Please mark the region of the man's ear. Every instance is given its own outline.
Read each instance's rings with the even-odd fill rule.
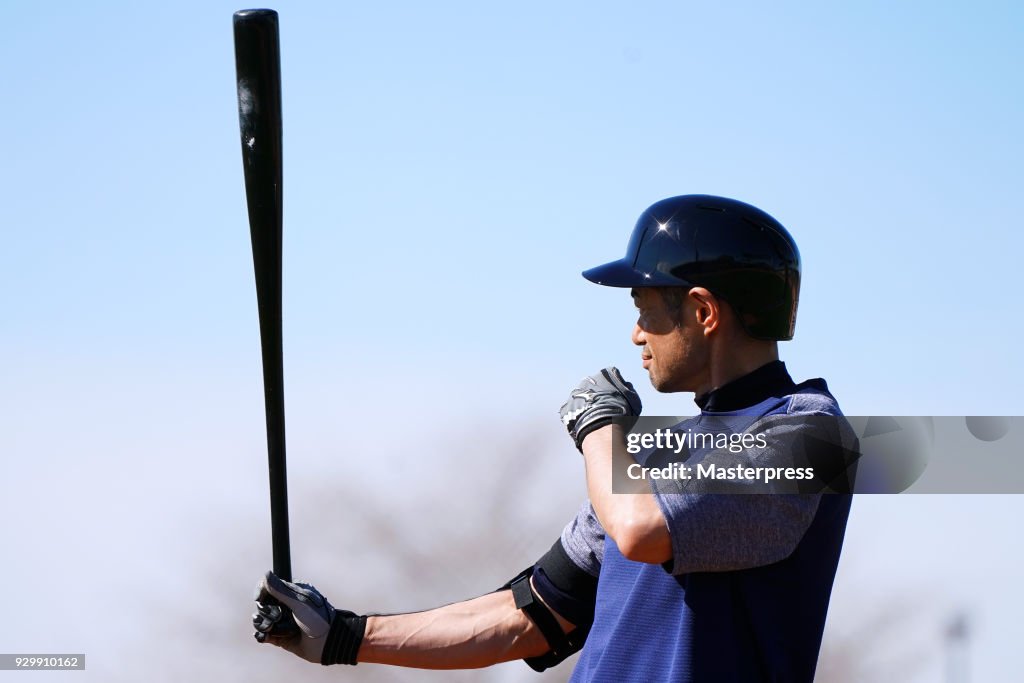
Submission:
[[[702,287],[692,287],[687,294],[694,305],[694,318],[696,322],[703,329],[703,333],[706,337],[717,330],[722,320],[722,302],[709,291]]]

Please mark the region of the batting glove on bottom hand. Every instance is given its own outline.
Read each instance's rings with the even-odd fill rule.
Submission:
[[[267,642],[283,648],[310,662],[324,664],[355,664],[365,631],[367,616],[358,616],[351,612],[336,609],[312,585],[286,582],[269,570],[258,586],[256,594],[257,611],[253,614],[254,636],[258,642]]]
[[[559,408],[562,421],[576,445],[581,451],[584,438],[593,431],[611,423],[614,418],[626,416],[638,416],[642,410],[642,401],[630,382],[625,381],[616,367],[608,367],[591,376],[584,378],[571,393],[569,399]]]

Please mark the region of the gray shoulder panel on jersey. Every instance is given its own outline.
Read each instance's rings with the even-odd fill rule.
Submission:
[[[561,542],[569,558],[582,570],[595,577],[599,575],[602,561],[605,537],[605,532],[597,518],[592,506],[588,500],[583,505],[575,517],[564,529],[561,536]]]
[[[837,401],[829,394],[822,392],[815,392],[807,391],[791,395],[787,411],[787,415],[814,414],[841,415]]]

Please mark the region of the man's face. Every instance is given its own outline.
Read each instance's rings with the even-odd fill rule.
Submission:
[[[696,391],[707,384],[709,352],[702,330],[696,320],[696,305],[689,296],[683,296],[679,308],[670,307],[660,291],[654,288],[634,288],[631,293],[640,314],[632,334],[632,342],[641,347],[642,366],[649,372],[651,384],[660,392]]]

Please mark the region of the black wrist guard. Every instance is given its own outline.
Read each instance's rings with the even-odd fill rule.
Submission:
[[[321,665],[343,664],[352,665],[357,665],[358,652],[364,637],[367,620],[367,616],[358,616],[348,611],[337,610],[332,621],[325,643],[321,659]]]

